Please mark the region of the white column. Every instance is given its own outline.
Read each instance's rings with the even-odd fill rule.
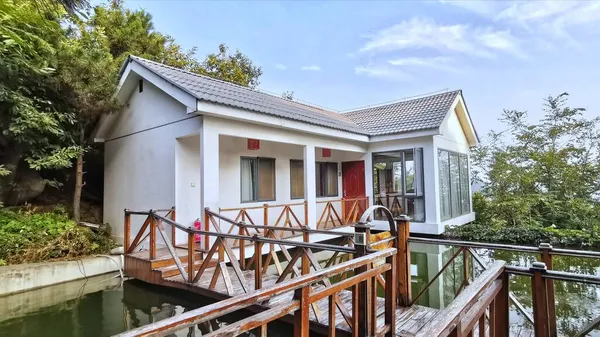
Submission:
[[[201,186],[200,191],[201,195],[200,202],[201,206],[202,222],[204,222],[204,210],[208,207],[213,211],[217,212],[219,207],[219,136],[218,132],[209,126],[209,121],[205,118],[203,122],[202,131],[200,137],[200,148],[201,166],[200,170],[201,178]],[[208,227],[211,231],[215,230],[211,227]]]
[[[304,148],[303,163],[304,161],[304,178],[305,198],[307,202],[308,216],[308,225],[312,228],[317,228],[316,200],[316,173],[315,169],[316,165],[315,149],[315,145],[306,145]]]
[[[365,193],[369,198],[369,203],[368,207],[374,205],[373,181],[373,174],[372,153],[368,151],[363,157],[365,168]]]

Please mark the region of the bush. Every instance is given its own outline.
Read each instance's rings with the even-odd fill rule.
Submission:
[[[115,243],[111,240],[110,226],[102,226],[98,233],[87,228],[78,226],[70,220],[65,209],[61,207],[56,207],[50,211],[40,212],[36,209],[26,208],[0,208],[0,261],[8,264],[45,261],[55,259],[75,258],[87,255],[108,253]]]

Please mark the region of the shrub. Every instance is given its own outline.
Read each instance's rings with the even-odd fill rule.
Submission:
[[[115,243],[111,240],[110,226],[102,226],[98,233],[86,228],[77,226],[74,222],[70,220],[65,209],[61,207],[56,207],[49,211],[41,212],[37,209],[27,208],[0,208],[0,260],[9,263],[39,262],[54,259],[74,258],[87,255],[108,253]]]

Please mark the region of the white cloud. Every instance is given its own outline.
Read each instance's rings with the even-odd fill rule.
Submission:
[[[389,60],[388,63],[394,66],[401,67],[420,67],[433,68],[441,70],[454,71],[452,65],[453,59],[449,57],[438,56],[440,57],[411,57]]]
[[[360,48],[360,52],[380,53],[404,50],[415,50],[424,49],[433,50],[439,53],[456,53],[474,57],[493,58],[499,51],[521,57],[525,55],[520,46],[520,41],[507,30],[498,30],[488,27],[474,27],[464,24],[454,24],[450,25],[438,24],[431,18],[412,18],[382,30],[368,37],[368,41]]]
[[[307,66],[303,66],[302,65],[301,70],[308,71],[319,71],[322,69],[317,65],[311,65]]]
[[[356,75],[361,75],[369,77],[385,79],[389,80],[402,81],[409,81],[414,79],[413,76],[399,69],[385,65],[369,65],[365,66],[359,66],[354,69]]]
[[[287,69],[287,66],[286,66],[282,64],[277,64],[276,63],[275,68],[279,70],[283,70]]]

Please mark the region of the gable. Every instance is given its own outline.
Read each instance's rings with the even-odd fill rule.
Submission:
[[[441,136],[458,144],[464,144],[470,147],[476,146],[479,142],[478,138],[463,100],[461,96],[458,96],[452,108],[449,110],[440,127],[440,132]]]

